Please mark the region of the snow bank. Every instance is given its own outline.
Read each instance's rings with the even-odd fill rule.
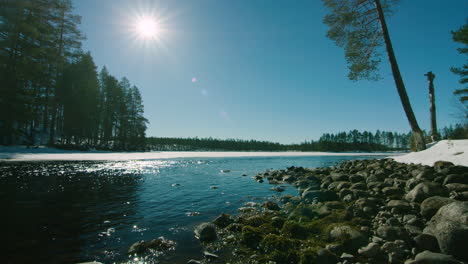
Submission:
[[[387,153],[341,153],[319,152],[199,152],[195,151],[187,152],[170,151],[156,152],[104,152],[94,151],[88,152],[72,151],[68,151],[48,148],[30,149],[23,147],[0,147],[0,161],[26,161],[49,160],[132,160],[155,159],[188,158],[245,157],[267,157],[300,156],[362,156],[367,155],[371,156],[384,155],[390,155]]]
[[[452,162],[456,165],[468,166],[468,140],[442,140],[431,146],[427,149],[423,151],[417,152],[413,152],[405,155],[394,157],[393,158],[395,161],[408,164],[411,163],[427,165],[433,166],[434,162],[441,160],[446,161]]]

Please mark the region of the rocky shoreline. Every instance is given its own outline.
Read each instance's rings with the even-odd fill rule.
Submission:
[[[299,190],[300,196],[283,195],[280,202],[267,201],[260,206],[250,204],[239,209],[240,214],[236,216],[222,214],[210,223],[204,223],[196,228],[195,234],[206,249],[201,260],[189,260],[188,263],[263,263],[276,264],[298,263],[302,264],[317,263],[468,263],[468,167],[456,166],[448,162],[440,161],[431,166],[398,163],[391,159],[380,160],[359,160],[343,162],[339,165],[327,168],[308,169],[299,167],[291,167],[284,170],[268,171],[255,175],[254,179],[260,182],[267,180],[272,184],[290,183]]]

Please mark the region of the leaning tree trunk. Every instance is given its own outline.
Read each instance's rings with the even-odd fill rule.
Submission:
[[[376,8],[378,12],[379,19],[381,26],[386,48],[390,63],[394,79],[401,102],[412,130],[413,136],[415,142],[415,146],[417,151],[426,149],[423,134],[418,124],[410,103],[406,90],[396,59],[393,49],[391,41],[385,19],[383,11],[379,0],[374,0]]]

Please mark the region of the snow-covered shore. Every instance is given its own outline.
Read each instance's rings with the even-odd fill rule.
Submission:
[[[468,166],[468,140],[441,140],[427,149],[423,151],[418,152],[414,152],[399,156],[393,157],[395,161],[408,164],[411,163],[433,166],[435,161],[448,161],[454,163],[455,165]]]
[[[348,153],[318,152],[234,152],[184,151],[143,152],[114,152],[92,151],[83,152],[79,151],[71,151],[48,148],[29,149],[24,147],[0,147],[0,161],[29,161],[52,160],[130,160],[153,159],[189,158],[207,158],[230,157],[258,157],[309,156],[360,156],[367,155],[371,156],[384,155],[392,155],[388,153],[360,153],[362,152]],[[398,155],[399,153],[393,154]]]

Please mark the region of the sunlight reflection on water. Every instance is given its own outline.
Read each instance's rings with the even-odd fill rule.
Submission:
[[[257,183],[250,176],[270,168],[281,169],[294,165],[308,167],[328,166],[346,159],[356,159],[364,157],[268,157],[214,158],[93,162],[29,162],[0,164],[0,205],[10,216],[4,220],[8,229],[4,231],[5,238],[9,243],[6,249],[6,256],[19,258],[18,262],[71,263],[96,260],[105,263],[186,263],[188,259],[201,259],[201,248],[193,233],[194,227],[202,222],[211,221],[221,213],[238,214],[238,208],[249,202],[261,203],[266,200],[277,200],[283,194],[298,194],[295,188],[286,186],[282,194],[270,190],[271,185]],[[151,254],[139,256],[128,256],[127,251],[134,242],[142,240],[147,241],[161,236],[177,242],[175,250],[166,254]],[[26,251],[30,254],[21,254]]]

